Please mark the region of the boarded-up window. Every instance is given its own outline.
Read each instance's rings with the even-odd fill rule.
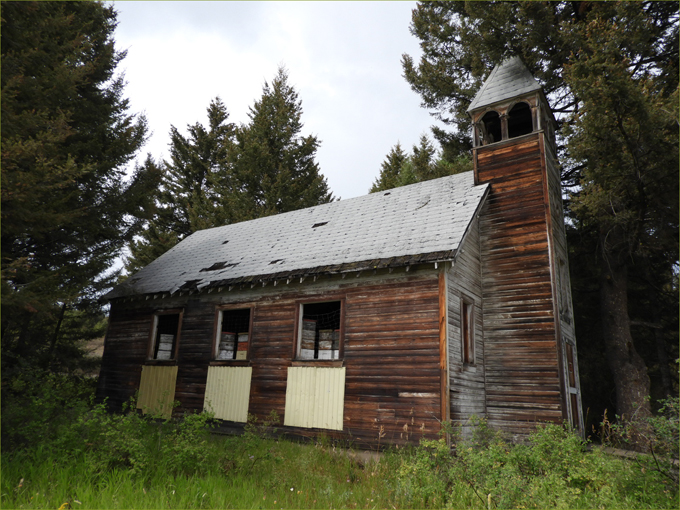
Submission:
[[[141,409],[145,414],[147,413],[167,418],[171,417],[175,393],[175,389],[178,367],[174,365],[172,366],[142,366],[142,369],[137,402],[137,409]]]
[[[154,315],[151,336],[151,341],[148,358],[155,360],[175,360],[177,355],[177,349],[181,326],[181,319],[182,315],[181,311],[174,310],[170,311],[159,312]]]
[[[337,430],[343,430],[344,395],[345,385],[345,368],[309,367],[288,367],[284,425],[291,426]]]
[[[300,321],[298,325],[298,333],[296,358],[302,360],[326,360],[339,359],[341,351],[341,330],[342,302],[337,300],[332,302],[310,303],[302,304],[300,311]]]
[[[251,311],[249,307],[245,309],[230,309],[218,310],[218,315],[217,320],[218,324],[217,331],[217,336],[215,340],[215,359],[219,361],[240,360],[244,360],[248,359],[248,353],[250,337],[250,327]]]
[[[247,417],[249,402],[252,373],[252,367],[220,366],[209,366],[208,371],[204,401],[204,409],[213,413],[216,419],[247,423]]]
[[[472,301],[464,297],[461,301],[461,336],[462,358],[463,363],[468,364],[474,364],[475,360],[474,325],[474,306]]]

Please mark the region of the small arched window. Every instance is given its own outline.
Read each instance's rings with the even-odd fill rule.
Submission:
[[[508,137],[512,138],[531,133],[533,130],[532,114],[530,106],[525,102],[519,102],[511,109],[508,115]]]
[[[500,117],[496,111],[489,111],[483,116],[482,121],[484,128],[484,138],[483,143],[487,144],[501,141],[502,135]]]

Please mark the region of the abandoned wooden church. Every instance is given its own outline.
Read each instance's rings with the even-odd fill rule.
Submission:
[[[209,409],[229,427],[246,421],[249,413],[264,419],[274,410],[282,419],[282,431],[301,436],[324,435],[363,444],[406,442],[436,437],[443,420],[452,420],[466,430],[473,415],[519,439],[541,422],[567,422],[581,429],[582,415],[559,172],[555,154],[554,119],[542,90],[518,58],[511,58],[495,68],[468,108],[474,124],[474,171],[302,210],[196,232],[109,293],[110,317],[97,395],[116,409],[138,392],[138,407],[170,413],[169,401],[179,401],[175,414]]]

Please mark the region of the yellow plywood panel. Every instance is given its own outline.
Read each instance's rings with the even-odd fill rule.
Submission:
[[[243,367],[209,366],[204,401],[204,409],[213,412],[216,418],[226,420],[246,423],[247,419],[252,373],[252,367]]]
[[[314,427],[337,430],[343,430],[344,391],[345,385],[345,367],[340,368],[317,368],[316,389],[316,394],[317,412],[315,412]]]
[[[140,381],[137,408],[142,410],[145,413],[157,414],[165,418],[170,418],[172,413],[178,366],[143,366]]]
[[[345,368],[309,367],[289,367],[288,371],[284,425],[311,428],[320,428],[336,430],[342,430],[343,426],[344,393],[345,383]]]

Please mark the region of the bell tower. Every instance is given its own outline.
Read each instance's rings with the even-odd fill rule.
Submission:
[[[556,159],[555,120],[541,87],[518,57],[512,57],[494,68],[468,109],[473,125],[474,184],[490,183],[490,193],[480,220],[481,253],[484,264],[482,269],[486,410],[489,424],[521,436],[529,433],[537,421],[568,422],[576,429],[583,431],[583,423],[559,167]]]

